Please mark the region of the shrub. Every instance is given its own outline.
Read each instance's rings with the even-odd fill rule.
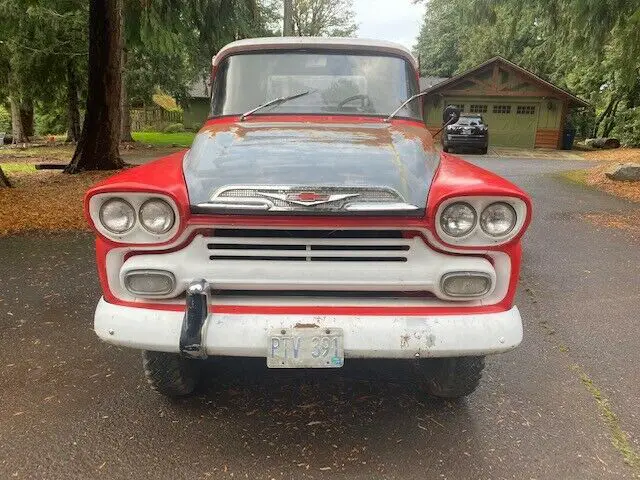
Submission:
[[[181,123],[173,123],[175,124],[170,124],[166,126],[163,130],[164,133],[180,133],[185,131],[185,126]]]
[[[616,116],[616,126],[615,126],[611,136],[618,138],[624,146],[633,147],[640,147],[640,107],[636,107],[634,108],[625,110]]]
[[[49,110],[39,109],[35,112],[35,130],[36,134],[41,136],[53,134],[60,134],[66,132],[67,128],[66,116],[64,110],[53,108]]]
[[[0,132],[4,132],[6,133],[11,132],[11,115],[4,106],[0,105]]]

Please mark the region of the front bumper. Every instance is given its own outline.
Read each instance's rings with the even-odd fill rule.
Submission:
[[[448,147],[452,146],[454,147],[458,146],[463,147],[474,147],[479,148],[488,146],[488,138],[485,136],[463,135],[455,135],[447,134],[444,138],[444,145]]]
[[[267,357],[268,333],[271,329],[289,328],[319,328],[334,327],[344,329],[344,350],[346,358],[386,358],[445,357],[494,354],[512,350],[521,343],[523,336],[522,322],[517,306],[508,311],[485,314],[414,316],[278,315],[254,314],[220,314],[213,312],[208,315],[205,327],[202,331],[202,346],[206,355],[217,356]],[[101,298],[95,313],[95,331],[102,340],[117,345],[147,350],[179,353],[184,313],[120,306],[108,303]]]

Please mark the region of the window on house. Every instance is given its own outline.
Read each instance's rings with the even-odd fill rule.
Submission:
[[[492,109],[493,113],[502,114],[510,114],[511,112],[511,105],[494,105]]]
[[[461,113],[465,111],[465,105],[463,104],[447,103],[446,106],[450,106],[449,105],[456,107],[460,110]]]
[[[470,113],[487,113],[487,105],[471,104],[470,107]]]
[[[517,106],[516,114],[523,115],[531,115],[535,114],[535,106],[527,106],[519,105],[521,106]]]

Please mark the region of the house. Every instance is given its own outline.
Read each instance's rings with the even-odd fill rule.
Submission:
[[[210,90],[206,81],[202,78],[197,78],[188,88],[187,99],[183,110],[184,126],[188,129],[199,129],[209,116],[210,108]]]
[[[570,109],[592,107],[589,103],[517,65],[501,57],[497,56],[465,72],[448,79],[439,80],[429,77],[420,81],[427,86],[421,90],[428,92],[424,99],[426,125],[433,134],[442,127],[442,115],[444,107],[452,104],[458,106],[462,112],[481,114],[489,127],[489,140],[491,146],[506,146],[528,148],[560,148],[566,118]]]

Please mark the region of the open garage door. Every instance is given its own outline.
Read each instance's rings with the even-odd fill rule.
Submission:
[[[459,99],[452,99],[444,105],[454,104],[464,108],[463,113],[478,113],[482,115],[489,128],[489,140],[490,146],[503,146],[527,148],[534,148],[538,123],[539,103],[503,102],[499,101],[489,102],[482,102],[481,100],[467,101],[463,104]]]

